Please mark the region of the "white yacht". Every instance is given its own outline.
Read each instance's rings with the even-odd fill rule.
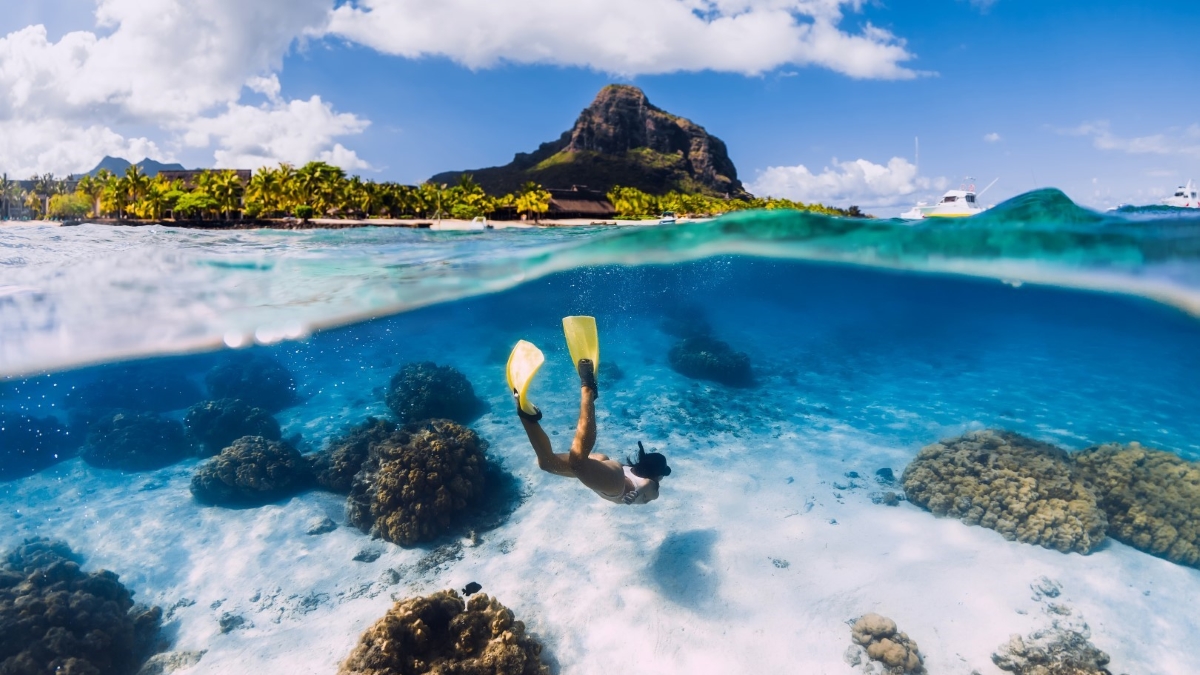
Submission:
[[[1179,208],[1200,208],[1200,197],[1193,180],[1189,180],[1186,185],[1177,188],[1173,195],[1162,202],[1164,205]]]
[[[900,218],[906,220],[919,220],[929,218],[955,218],[972,216],[983,212],[987,209],[978,205],[974,184],[955,190],[948,190],[938,202],[932,206],[920,201],[914,208],[901,214]]]

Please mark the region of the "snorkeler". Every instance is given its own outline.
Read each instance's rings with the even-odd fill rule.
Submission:
[[[540,425],[541,413],[526,397],[529,384],[544,362],[544,355],[535,345],[523,340],[514,347],[507,366],[508,384],[516,402],[517,411],[542,470],[560,476],[576,478],[607,501],[627,505],[647,503],[659,497],[659,481],[672,473],[664,455],[654,452],[647,453],[639,440],[637,460],[624,465],[602,454],[592,452],[596,442],[595,401],[598,394],[596,376],[599,359],[598,336],[594,317],[564,317],[563,322],[568,348],[580,378],[581,392],[580,412],[575,435],[569,453],[554,454],[550,439]]]

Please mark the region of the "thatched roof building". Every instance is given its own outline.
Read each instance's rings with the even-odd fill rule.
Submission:
[[[551,219],[588,218],[599,219],[611,219],[617,215],[615,208],[603,193],[588,189],[584,186],[573,186],[569,189],[547,189],[551,196],[548,212],[545,217]]]

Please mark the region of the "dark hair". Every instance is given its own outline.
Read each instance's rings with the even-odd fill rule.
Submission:
[[[639,477],[655,480],[671,475],[671,469],[668,465],[664,455],[656,452],[646,452],[641,441],[638,441],[638,450],[636,462],[632,458],[628,460],[632,473]]]

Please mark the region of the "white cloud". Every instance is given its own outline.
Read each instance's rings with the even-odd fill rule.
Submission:
[[[206,147],[215,141],[218,147],[215,155],[217,167],[226,168],[256,168],[282,161],[300,165],[314,159],[328,162],[349,170],[369,167],[354,152],[335,142],[336,137],[361,133],[370,123],[351,114],[337,113],[317,95],[306,101],[294,100],[285,104],[256,107],[231,104],[224,114],[192,122],[184,139],[188,145]]]
[[[845,6],[858,11],[863,0],[570,0],[360,0],[339,6],[331,13],[326,32],[385,52],[409,58],[441,56],[475,69],[505,63],[578,66],[626,76],[687,71],[711,70],[755,75],[786,65],[824,67],[855,78],[908,79],[919,74],[903,64],[913,58],[903,41],[888,31],[868,24],[858,34],[841,30]]]
[[[986,13],[999,0],[969,0],[971,5],[981,12]]]
[[[1195,124],[1183,129],[1175,128],[1163,133],[1128,138],[1118,136],[1112,132],[1110,123],[1106,121],[1095,121],[1082,124],[1072,129],[1060,130],[1061,134],[1090,137],[1095,148],[1103,150],[1113,150],[1133,154],[1150,154],[1200,157],[1200,124]]]
[[[164,161],[173,161],[173,156],[163,151],[153,142],[145,138],[126,138],[107,128],[99,125],[83,126],[76,123],[51,118],[40,120],[0,120],[0,172],[6,172],[10,177],[24,179],[36,174],[53,173],[62,174],[71,172],[62,167],[93,167],[103,155],[124,156],[135,162],[148,156]]]
[[[984,141],[990,143],[995,143],[1001,141],[1001,135],[995,132],[993,132],[985,135],[983,138]]]
[[[878,208],[909,204],[914,192],[928,190],[944,190],[949,182],[944,178],[918,177],[916,166],[903,158],[894,157],[885,166],[863,159],[841,162],[834,160],[832,167],[826,167],[819,173],[814,173],[805,166],[770,167],[762,172],[748,187],[753,194],[787,198],[808,203],[815,202],[840,206],[857,205],[864,208]]]
[[[52,43],[44,26],[30,26],[0,38],[0,92],[0,129],[21,128],[28,136],[0,144],[0,169],[16,173],[35,166],[40,170],[67,173],[89,169],[106,153],[128,154],[141,140],[126,140],[114,129],[132,125],[159,129],[163,148],[179,147],[180,137],[200,127],[216,129],[247,88],[267,96],[269,107],[288,116],[296,113],[291,103],[281,99],[277,74],[283,57],[299,35],[326,22],[331,0],[97,0],[97,31],[75,31]],[[322,118],[334,126],[318,131],[302,123],[287,127],[294,133],[312,133],[316,153],[333,153],[351,163],[362,163],[345,147],[334,153],[336,130],[356,128],[331,112]],[[219,152],[246,145],[244,131],[236,142],[211,134]],[[277,137],[261,126],[260,146],[269,149],[280,146]],[[166,157],[160,147],[153,147],[156,158]]]

